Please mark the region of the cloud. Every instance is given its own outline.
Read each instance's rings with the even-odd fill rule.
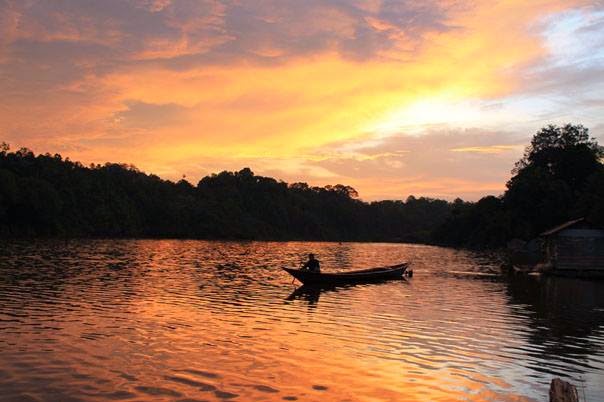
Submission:
[[[489,146],[473,146],[456,148],[452,148],[451,151],[454,152],[474,153],[481,154],[500,154],[506,152],[515,151],[522,146],[516,145],[491,145]]]
[[[480,129],[447,129],[426,131],[419,135],[409,135],[401,134],[377,141],[344,141],[314,149],[308,149],[299,155],[282,158],[269,156],[259,157],[232,156],[228,157],[207,157],[200,161],[193,157],[170,164],[171,169],[160,172],[172,177],[179,177],[183,174],[194,181],[206,174],[223,170],[231,170],[249,166],[256,174],[272,176],[288,182],[307,181],[314,185],[323,185],[339,183],[351,185],[359,190],[363,200],[394,199],[405,199],[408,195],[425,196],[450,199],[460,197],[470,200],[476,200],[487,194],[497,195],[502,193],[514,164],[521,156],[530,138],[530,133],[487,131]]]
[[[182,124],[188,119],[187,108],[181,106],[176,104],[152,104],[134,101],[126,103],[128,109],[117,112],[114,116],[115,122],[124,128],[150,128]]]
[[[120,61],[137,60],[172,59],[164,66],[210,62],[221,62],[246,59],[260,62],[268,60],[280,60],[327,51],[337,51],[343,56],[362,60],[373,57],[385,50],[413,47],[420,43],[425,33],[449,30],[447,21],[453,6],[432,0],[418,5],[412,2],[338,1],[311,0],[306,2],[294,0],[265,0],[257,2],[242,2],[207,0],[106,0],[102,2],[90,0],[30,1],[2,0],[3,46],[11,44],[15,50],[27,51],[17,40],[46,43],[55,41],[89,43],[106,46]]]
[[[344,178],[348,184],[354,184],[358,180],[364,183],[364,190],[361,196],[373,199],[384,191],[381,183],[385,180],[398,188],[402,198],[413,193],[413,189],[422,189],[421,195],[448,197],[454,192],[459,196],[474,197],[472,185],[483,190],[487,188],[494,194],[501,193],[515,161],[521,157],[526,141],[526,135],[520,133],[488,131],[480,129],[446,129],[444,130],[426,131],[420,135],[409,135],[399,134],[368,145],[344,143],[334,144],[322,159],[310,162]],[[457,187],[461,182],[465,183],[465,188],[453,187],[443,193],[444,183],[455,183]],[[374,186],[368,186],[367,182],[374,182]]]
[[[360,191],[361,197],[366,200],[395,199],[405,199],[408,195],[427,196],[452,200],[458,197],[468,200],[477,200],[486,195],[501,195],[505,190],[505,185],[511,176],[511,170],[522,155],[536,129],[532,131],[492,131],[479,128],[463,129],[428,129],[418,134],[399,134],[378,140],[372,138],[349,142],[339,142],[317,150],[315,158],[307,158],[306,164],[319,167],[330,173],[324,177],[338,178],[339,182],[351,185]],[[604,123],[592,128],[591,133],[602,143],[604,139]],[[330,181],[319,180],[326,184]]]
[[[520,88],[515,101],[532,110],[537,118],[554,122],[579,121],[588,126],[593,126],[601,122],[598,116],[604,108],[604,50],[604,6],[593,4],[585,7],[578,7],[559,11],[550,15],[538,24],[546,53],[529,65],[518,70],[515,74],[519,78]]]
[[[25,145],[43,152],[63,151],[84,162],[124,161],[169,178],[180,178],[183,173],[194,180],[216,168],[236,170],[248,164],[256,171],[294,181],[305,180],[318,184],[353,184],[365,199],[413,194],[478,197],[480,192],[500,192],[513,164],[533,131],[550,122],[582,122],[602,132],[602,7],[582,1],[542,0],[532,2],[348,0],[264,0],[258,1],[180,0],[0,0],[0,134],[15,146]]]
[[[272,0],[256,2],[242,2],[229,6],[225,15],[226,30],[233,40],[215,51],[234,54],[251,58],[268,58],[281,59],[303,55],[310,55],[325,51],[337,51],[342,56],[362,60],[376,56],[382,51],[400,46],[400,41],[404,40],[409,44],[417,44],[426,32],[447,30],[448,8],[435,1],[429,1],[420,6],[413,2],[333,1],[312,0],[303,2],[292,0]]]

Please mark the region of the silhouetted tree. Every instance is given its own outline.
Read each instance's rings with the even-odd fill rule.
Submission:
[[[408,202],[378,203],[367,204],[357,199],[358,194],[354,188],[341,184],[323,187],[312,187],[305,183],[288,184],[268,177],[256,176],[248,167],[236,172],[223,172],[205,177],[194,187],[184,178],[175,183],[142,172],[132,165],[107,163],[103,165],[93,164],[87,167],[56,154],[36,155],[24,148],[12,153],[7,145],[3,145],[0,155],[0,236],[86,236],[119,237],[127,236],[250,239],[380,240],[426,241],[431,230],[444,220],[450,205],[444,201],[410,198]]]
[[[474,204],[465,204],[455,201],[450,217],[434,233],[433,240],[446,244],[475,247],[492,247],[503,246],[507,240],[516,237],[528,239],[538,235],[541,231],[575,217],[584,216],[595,222],[604,223],[604,168],[601,162],[604,152],[595,139],[590,138],[588,129],[580,125],[567,124],[561,127],[550,125],[539,130],[532,139],[523,156],[516,164],[512,172],[514,176],[508,182],[506,191],[500,198],[486,197]]]
[[[507,184],[507,190],[504,196],[504,203],[517,223],[513,234],[520,237],[531,237],[555,224],[572,218],[574,206],[584,190],[588,178],[602,168],[600,160],[604,154],[603,150],[594,139],[589,137],[588,129],[580,125],[567,125],[560,127],[549,125],[535,134],[523,157],[516,165],[513,171],[514,175]]]

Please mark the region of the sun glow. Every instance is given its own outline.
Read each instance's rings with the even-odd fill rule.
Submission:
[[[366,130],[377,134],[381,137],[386,137],[395,134],[417,134],[423,132],[427,129],[460,127],[458,128],[481,126],[486,129],[500,125],[512,117],[512,111],[503,107],[499,104],[486,101],[464,99],[459,97],[447,96],[433,96],[420,99],[388,111],[379,118],[367,125]],[[515,111],[516,116],[521,112]]]
[[[445,124],[453,126],[469,124],[479,121],[481,114],[479,109],[474,105],[468,102],[457,102],[454,100],[443,97],[434,97],[416,101],[402,107],[397,108],[388,112],[376,122],[369,125],[368,130],[385,136],[398,133],[413,133],[431,126],[437,126]]]

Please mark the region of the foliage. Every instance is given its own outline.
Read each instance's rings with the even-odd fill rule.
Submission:
[[[530,144],[525,150],[523,158],[517,162],[512,173],[518,175],[526,169],[539,168],[547,169],[551,174],[568,175],[568,180],[575,180],[581,177],[586,177],[585,169],[591,169],[604,155],[604,150],[595,139],[589,137],[589,130],[581,125],[567,124],[561,127],[550,125],[539,130],[532,139]],[[578,172],[566,169],[570,167],[583,168]]]
[[[582,196],[588,178],[602,168],[600,161],[604,154],[602,149],[595,140],[590,138],[588,129],[580,125],[566,125],[562,127],[547,126],[535,134],[523,157],[512,172],[516,174],[507,184],[507,190],[504,198],[507,209],[512,213],[514,221],[522,222],[514,234],[521,237],[533,236],[551,226],[572,218],[577,200]]]
[[[7,145],[0,155],[0,236],[167,237],[222,239],[274,239],[414,241],[428,241],[432,230],[446,219],[451,205],[445,201],[411,197],[406,201],[361,202],[354,188],[340,184],[323,187],[312,187],[305,183],[288,184],[268,177],[257,176],[248,168],[235,172],[223,172],[205,177],[195,186],[183,179],[176,183],[143,173],[132,165],[106,164],[87,167],[56,155],[35,155],[26,148],[10,153]]]
[[[512,171],[513,176],[508,182],[506,191],[500,198],[486,197],[477,203],[453,209],[452,214],[442,227],[435,231],[435,240],[452,245],[476,247],[490,247],[503,246],[507,240],[514,238],[530,239],[549,228],[576,217],[583,216],[595,223],[604,224],[604,167],[601,162],[604,155],[604,150],[594,139],[589,137],[588,129],[580,125],[567,125],[560,127],[550,125],[538,131],[525,151],[524,155]]]
[[[496,248],[505,243],[510,231],[509,216],[503,208],[501,197],[487,196],[475,203],[467,203],[460,200],[456,200],[450,217],[434,233],[433,237],[437,242],[455,246],[475,248]]]

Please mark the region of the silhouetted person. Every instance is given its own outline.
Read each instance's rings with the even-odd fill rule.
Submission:
[[[308,261],[302,266],[301,270],[307,270],[311,272],[319,273],[320,271],[320,263],[315,257],[312,253],[308,255]]]

